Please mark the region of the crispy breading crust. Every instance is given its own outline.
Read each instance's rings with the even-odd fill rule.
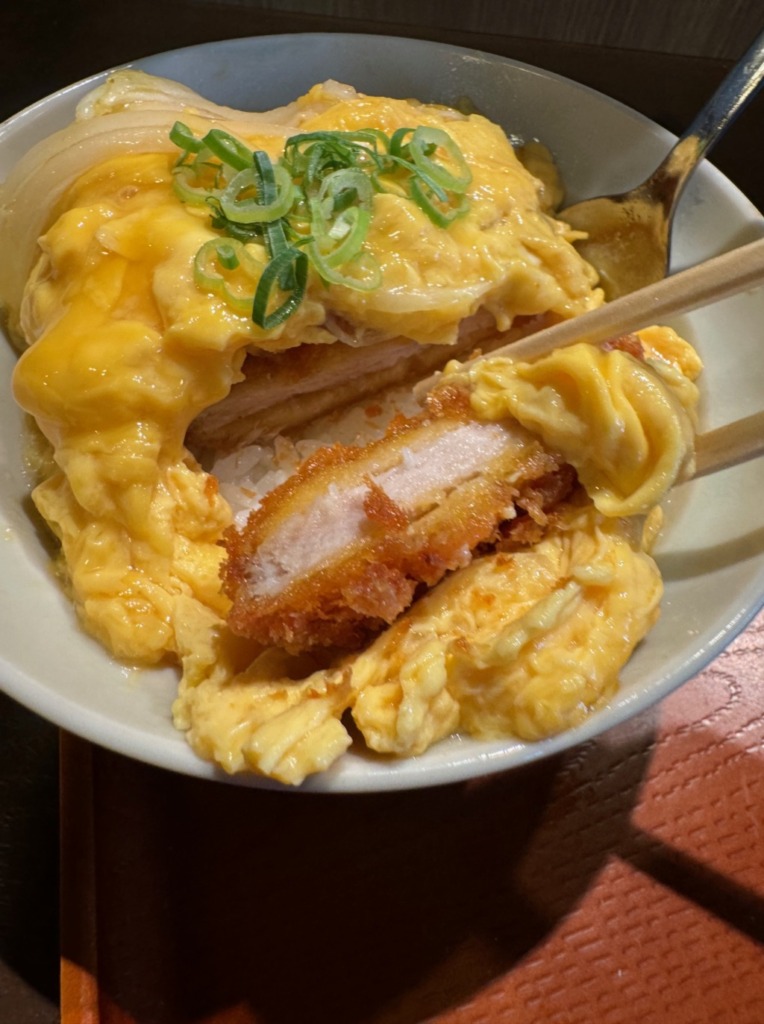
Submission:
[[[426,412],[416,417],[395,419],[382,439],[363,448],[339,445],[323,448],[307,459],[294,475],[265,497],[242,531],[230,529],[224,538],[229,555],[223,571],[224,587],[233,604],[228,623],[235,632],[267,645],[277,645],[294,651],[330,646],[357,648],[392,621],[411,603],[420,588],[433,586],[448,572],[468,563],[476,549],[501,540],[503,524],[523,510],[535,523],[544,523],[545,507],[562,499],[573,487],[574,475],[524,430],[512,431],[501,454],[473,475],[415,512],[396,503],[373,479],[380,466],[398,460],[408,444],[430,437],[438,438],[471,420],[468,395],[462,389],[441,387],[429,400]],[[253,583],[258,571],[257,560],[264,543],[275,536],[283,522],[308,512],[312,502],[328,489],[354,486],[366,484],[363,506],[364,518],[356,538],[328,561],[288,581],[277,592],[259,593]]]

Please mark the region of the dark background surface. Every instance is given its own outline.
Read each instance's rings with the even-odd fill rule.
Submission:
[[[4,4],[0,17],[4,54],[0,67],[0,119],[65,85],[117,64],[168,49],[221,38],[301,31],[364,31],[442,40],[501,54],[556,72],[614,96],[677,133],[683,129],[720,81],[744,45],[764,23],[764,4],[675,3],[673,22],[656,35],[656,4],[605,5],[623,11],[622,21],[604,24],[590,3],[543,4],[547,17],[533,21],[528,3],[515,4],[515,22],[504,6],[499,31],[488,31],[487,4],[471,5],[472,17],[459,20],[467,5],[329,3],[153,2],[111,3],[34,0]],[[0,1024],[48,1024],[58,1019],[58,734],[56,729],[0,694]],[[714,151],[713,160],[760,208],[764,208],[761,154],[764,150],[764,99],[758,99]],[[549,15],[556,7],[559,21]]]
[[[497,53],[565,75],[619,99],[676,133],[681,132],[764,23],[764,0],[731,0],[727,4],[691,0],[665,5],[662,0],[622,0],[616,5],[603,0],[556,0],[539,4],[407,4],[333,2],[270,3],[251,0],[118,0],[108,4],[94,0],[15,0],[0,11],[0,35],[5,47],[0,69],[0,120],[69,83],[120,64],[169,49],[231,37],[298,32],[366,32],[434,39]],[[757,157],[764,144],[764,121],[759,104],[742,114],[733,136],[723,139],[714,150],[713,160],[760,208],[764,203],[764,185]],[[490,19],[486,9],[501,28],[486,32]],[[439,11],[428,24],[425,13],[431,6]],[[317,9],[345,12],[343,16],[313,12]],[[531,16],[531,8],[544,9],[544,17]],[[534,37],[523,35],[521,29],[536,31]]]

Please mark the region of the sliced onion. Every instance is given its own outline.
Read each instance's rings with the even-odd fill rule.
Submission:
[[[62,195],[86,170],[119,154],[176,151],[168,135],[179,116],[200,136],[215,127],[240,136],[270,137],[277,141],[289,137],[305,111],[294,104],[265,113],[251,114],[212,104],[182,85],[134,70],[117,71],[82,99],[77,109],[77,120],[34,146],[23,156],[0,188],[0,245],[5,252],[14,252],[14,259],[0,261],[0,303],[6,307],[12,329],[17,327],[23,289],[39,251],[37,241],[48,225]]]

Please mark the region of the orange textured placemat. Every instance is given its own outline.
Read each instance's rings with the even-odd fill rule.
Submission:
[[[568,755],[501,776],[431,791],[339,797],[254,791],[175,776],[63,737],[63,930],[62,1017],[64,1024],[363,1024],[537,1024],[764,1023],[764,722],[762,718],[764,617],[760,617],[715,663],[658,707]]]

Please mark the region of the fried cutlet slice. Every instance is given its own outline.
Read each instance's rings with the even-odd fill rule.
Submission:
[[[300,651],[323,647],[355,648],[395,619],[412,601],[419,589],[434,586],[446,573],[469,563],[476,548],[499,539],[501,525],[515,518],[520,508],[539,513],[547,500],[572,486],[570,471],[531,434],[512,421],[497,423],[478,421],[470,413],[467,393],[455,387],[442,387],[429,397],[423,414],[394,421],[383,438],[364,447],[336,445],[318,450],[284,483],[266,496],[241,530],[229,529],[225,539],[228,555],[223,574],[224,587],[233,604],[228,621],[233,631],[264,644]]]

